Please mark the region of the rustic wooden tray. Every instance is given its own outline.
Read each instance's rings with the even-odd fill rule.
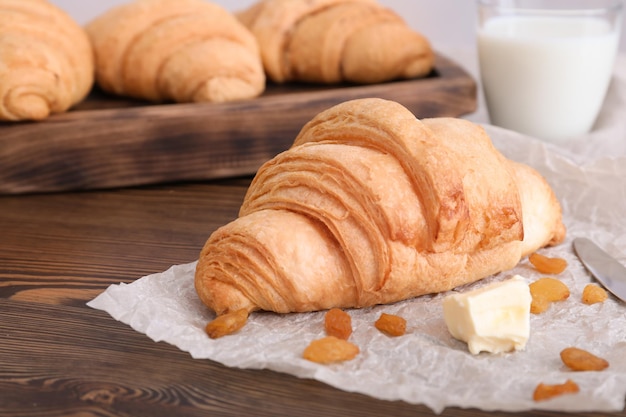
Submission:
[[[404,105],[419,118],[443,116],[455,117],[474,111],[476,107],[476,84],[466,71],[448,58],[437,55],[434,72],[426,78],[365,86],[348,85],[325,87],[298,84],[270,85],[261,97],[245,101],[222,104],[171,104],[157,105],[109,96],[96,90],[82,103],[68,113],[53,116],[42,122],[16,123],[0,123],[0,194],[9,194],[109,188],[245,175],[255,173],[261,164],[289,147],[304,124],[321,111],[346,100],[368,97],[380,97],[396,101]]]

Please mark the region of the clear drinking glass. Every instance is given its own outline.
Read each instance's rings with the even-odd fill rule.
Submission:
[[[481,80],[491,123],[506,128],[558,143],[590,131],[602,106],[611,77],[620,36],[623,8],[622,0],[478,0],[478,49]]]

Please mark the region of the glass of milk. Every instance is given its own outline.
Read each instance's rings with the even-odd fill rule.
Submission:
[[[611,78],[620,35],[623,4],[621,0],[478,0],[478,27],[477,40],[481,80],[491,123],[503,127],[556,143],[588,133],[591,129],[600,110]]]

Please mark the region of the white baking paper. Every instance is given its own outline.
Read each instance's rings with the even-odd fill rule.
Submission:
[[[484,353],[471,355],[465,344],[450,337],[443,320],[441,300],[446,294],[421,297],[391,305],[349,311],[353,321],[354,332],[350,339],[362,349],[356,359],[341,364],[319,365],[303,359],[302,352],[309,342],[324,335],[323,312],[302,314],[279,315],[271,313],[253,313],[245,327],[236,334],[214,340],[207,337],[203,327],[215,316],[199,302],[193,287],[194,263],[174,266],[165,272],[146,276],[130,284],[113,285],[89,303],[91,307],[107,311],[112,317],[155,340],[172,344],[199,360],[213,360],[232,367],[272,370],[321,381],[342,390],[357,392],[381,399],[423,404],[438,413],[448,406],[517,412],[535,409],[586,412],[619,411],[624,408],[626,392],[626,304],[611,296],[605,303],[588,306],[581,302],[582,288],[593,280],[573,253],[571,242],[577,236],[588,236],[626,265],[626,158],[623,151],[626,135],[622,125],[609,127],[611,142],[580,141],[569,149],[556,147],[500,128],[485,126],[495,144],[506,156],[534,167],[546,177],[562,202],[569,237],[561,246],[541,250],[545,255],[564,257],[570,265],[560,277],[572,291],[568,300],[553,305],[546,313],[531,316],[531,336],[524,351],[497,355]],[[610,367],[602,372],[571,372],[562,363],[558,353],[568,345],[586,349],[610,361]],[[538,383],[556,384],[572,378],[580,387],[580,392],[541,402],[534,402],[531,396]],[[382,312],[401,315],[408,321],[407,334],[397,338],[387,337],[372,326]],[[524,276],[529,283],[541,276],[524,259],[516,268],[456,290],[465,291],[518,274]],[[624,104],[624,95],[613,98]],[[599,129],[599,135],[604,136],[607,130]]]

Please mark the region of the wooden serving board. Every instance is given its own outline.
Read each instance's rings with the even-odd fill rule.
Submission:
[[[96,90],[82,103],[70,112],[53,116],[42,122],[0,123],[0,194],[10,194],[110,188],[194,180],[201,180],[254,174],[261,164],[289,147],[304,124],[321,111],[346,100],[369,97],[378,97],[400,102],[419,118],[446,116],[456,117],[476,110],[476,83],[468,73],[448,58],[437,55],[434,72],[426,78],[364,86],[345,85],[332,87],[297,84],[283,85],[270,85],[261,97],[244,101],[221,104],[168,104],[158,105],[110,96]]]

